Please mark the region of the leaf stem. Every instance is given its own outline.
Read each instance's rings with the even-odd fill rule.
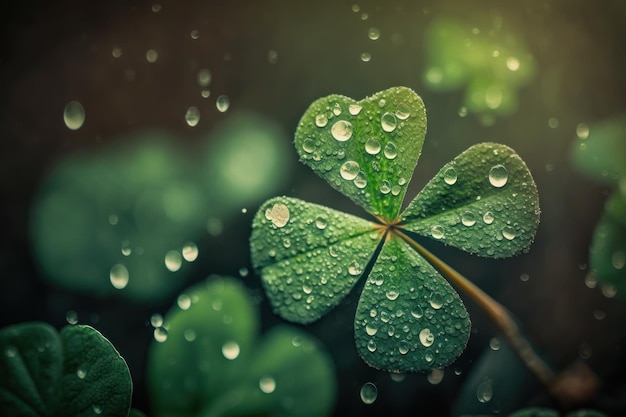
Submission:
[[[507,309],[469,280],[429,251],[403,232],[394,227],[393,232],[424,257],[443,274],[458,288],[471,297],[486,314],[520,358],[528,369],[535,375],[542,384],[549,388],[555,377],[554,371],[540,358],[524,335]]]

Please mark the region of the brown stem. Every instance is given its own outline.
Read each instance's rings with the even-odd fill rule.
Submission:
[[[492,321],[507,341],[513,348],[526,366],[548,389],[556,376],[551,368],[539,357],[521,331],[509,313],[503,306],[466,278],[400,230],[393,228],[393,232],[424,257],[443,274],[458,288],[471,297]]]

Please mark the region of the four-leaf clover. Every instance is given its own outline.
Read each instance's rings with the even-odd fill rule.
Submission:
[[[456,291],[417,250],[410,233],[428,237],[477,255],[494,258],[507,257],[527,249],[534,237],[539,218],[537,189],[526,165],[511,148],[496,143],[482,143],[471,147],[444,166],[401,213],[402,202],[422,148],[426,131],[426,116],[422,100],[410,88],[396,87],[378,93],[359,102],[336,94],[314,101],[299,122],[295,137],[295,145],[302,161],[333,186],[376,218],[375,222],[289,197],[273,198],[263,204],[254,218],[251,240],[252,261],[275,311],[286,320],[304,324],[315,321],[341,302],[365,271],[369,273],[357,307],[354,328],[357,351],[370,366],[391,371],[420,371],[440,368],[453,361],[463,350],[469,337],[470,321],[464,305]]]

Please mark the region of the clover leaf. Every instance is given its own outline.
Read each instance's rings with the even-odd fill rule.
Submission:
[[[14,325],[0,330],[0,351],[2,355],[0,362],[0,413],[4,416],[91,416],[96,415],[124,417],[128,415],[132,391],[132,383],[127,365],[124,360],[110,343],[97,330],[85,325],[67,326],[59,333],[48,324],[35,322]]]
[[[482,256],[497,258],[510,256],[525,250],[533,239],[539,217],[538,197],[534,182],[525,164],[511,148],[493,143],[475,145],[447,164],[401,214],[402,201],[421,151],[426,129],[426,117],[422,100],[410,88],[394,87],[357,102],[347,97],[332,95],[315,101],[300,120],[295,136],[295,145],[302,161],[338,190],[376,217],[377,223],[289,197],[276,197],[263,204],[254,218],[251,239],[252,261],[275,311],[285,319],[299,323],[308,323],[318,319],[341,301],[355,284],[372,261],[372,266],[357,308],[354,329],[357,349],[364,360],[372,366],[392,371],[421,371],[439,368],[453,361],[463,350],[469,337],[470,321],[465,306],[454,289],[419,252],[419,246],[407,233],[416,233]],[[374,260],[374,255],[381,244],[380,252]]]
[[[154,416],[248,416],[252,415],[275,416],[323,416],[329,414],[336,396],[336,385],[332,363],[323,349],[317,342],[300,330],[284,325],[273,328],[259,341],[259,322],[251,299],[241,284],[230,278],[214,277],[185,291],[178,299],[178,304],[166,314],[164,325],[168,330],[165,341],[154,341],[151,346],[148,361],[148,380]]]

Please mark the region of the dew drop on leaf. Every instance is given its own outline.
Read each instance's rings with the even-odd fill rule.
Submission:
[[[422,308],[418,305],[417,305],[411,310],[411,314],[414,318],[418,319],[422,317],[423,317],[423,312]]]
[[[369,340],[367,344],[367,349],[371,352],[375,352],[377,348],[377,346],[374,340]]]
[[[375,402],[377,398],[378,394],[378,390],[376,385],[370,382],[366,382],[361,388],[360,393],[361,400],[366,404],[371,404]]]
[[[506,169],[503,165],[498,164],[494,166],[490,169],[489,176],[489,180],[492,186],[499,188],[503,187],[507,183],[508,177],[508,173]]]
[[[400,103],[397,109],[395,114],[397,118],[401,120],[405,120],[409,118],[410,114],[410,110],[408,106],[404,103]]]
[[[368,324],[367,326],[366,324],[366,332],[369,336],[373,336],[377,333],[378,329],[377,327],[373,326]]]
[[[381,126],[384,132],[392,132],[396,129],[397,125],[397,121],[396,117],[393,113],[387,112],[382,115],[381,120]]]
[[[443,305],[443,297],[440,293],[436,292],[432,294],[430,299],[429,302],[432,308],[436,310],[440,309]]]
[[[376,155],[380,152],[381,148],[381,145],[377,138],[371,137],[365,143],[365,149],[368,154],[372,155]]]
[[[354,103],[352,104],[350,104],[348,109],[350,114],[354,116],[359,114],[362,109],[362,106],[358,104]]]
[[[79,366],[76,372],[76,374],[79,379],[83,379],[87,376],[87,372],[85,368],[83,366]]]
[[[327,222],[325,218],[321,216],[320,216],[316,218],[315,223],[316,228],[320,230],[324,230],[327,226]]]
[[[127,269],[124,265],[120,264],[116,264],[111,268],[110,273],[110,281],[114,288],[118,289],[122,289],[126,287],[129,281],[129,273]]]
[[[358,163],[354,161],[350,160],[342,164],[340,168],[340,174],[343,179],[348,180],[354,180],[360,172],[360,167]]]
[[[444,233],[443,229],[440,225],[436,225],[431,227],[431,236],[436,239],[441,239],[444,237]]]
[[[191,298],[186,294],[181,294],[177,299],[177,303],[178,307],[182,310],[187,310],[190,308],[191,304]]]
[[[355,261],[353,261],[348,268],[348,273],[353,276],[359,275],[362,271],[361,266]]]
[[[461,221],[463,225],[469,227],[473,226],[476,222],[476,216],[473,212],[469,211],[465,211],[462,215],[461,217]]]
[[[353,181],[354,184],[357,188],[362,189],[366,187],[367,185],[367,180],[364,173],[363,172],[359,172],[355,179]]]
[[[337,116],[341,115],[342,111],[342,109],[339,103],[336,103],[333,107],[332,111],[335,116]]]
[[[268,394],[270,394],[274,392],[276,388],[276,383],[275,379],[269,376],[263,376],[259,381],[259,387],[262,392]]]
[[[210,84],[211,78],[211,73],[209,69],[203,68],[198,72],[197,77],[197,81],[199,86],[202,87],[206,87]]]
[[[150,324],[155,328],[159,327],[163,325],[163,317],[161,314],[155,313],[150,318]]]
[[[101,406],[97,405],[93,404],[95,405],[92,405],[92,409],[94,413],[94,414],[98,415],[102,414],[102,410],[103,411]]]
[[[185,340],[188,342],[193,342],[196,338],[197,336],[195,331],[191,329],[186,329],[183,335]]]
[[[386,298],[392,301],[397,299],[399,295],[399,291],[394,287],[392,288],[390,288],[386,293]]]
[[[612,265],[615,269],[619,270],[623,269],[626,264],[626,257],[623,251],[619,250],[613,252],[611,260],[612,264]]]
[[[272,207],[267,209],[265,213],[266,219],[271,221],[276,227],[282,228],[288,223],[290,216],[289,210],[287,206],[281,203],[275,203]]]
[[[154,330],[153,334],[154,338],[157,342],[162,343],[166,341],[168,337],[168,332],[166,328],[161,326],[162,327],[156,327]]]
[[[449,167],[444,171],[443,176],[444,180],[446,184],[451,185],[455,184],[458,178],[456,169],[452,167]]]
[[[343,120],[339,120],[332,125],[331,129],[331,133],[333,137],[338,141],[343,142],[349,140],[351,137],[353,132],[352,125],[350,122]]]
[[[493,223],[494,219],[494,214],[490,211],[488,211],[484,213],[483,217],[483,221],[485,224],[489,224]]]
[[[508,225],[503,227],[502,232],[503,237],[507,239],[508,240],[513,240],[516,236],[515,229],[512,227]]]
[[[315,118],[315,124],[316,126],[321,128],[326,126],[328,122],[327,116],[324,114],[318,114]]]
[[[425,328],[420,331],[419,336],[420,342],[423,346],[428,347],[432,346],[434,342],[434,336],[429,328]]]
[[[381,183],[380,188],[379,188],[381,193],[384,194],[388,194],[391,190],[391,186],[389,182],[390,181],[384,180]]]
[[[368,30],[368,36],[370,40],[378,40],[380,36],[380,31],[378,28],[374,27],[373,27]]]
[[[397,149],[394,143],[392,142],[388,142],[385,146],[383,152],[386,158],[390,160],[395,159],[397,156]]]
[[[406,355],[409,351],[409,346],[407,342],[403,341],[399,344],[398,348],[399,352],[403,355]]]

